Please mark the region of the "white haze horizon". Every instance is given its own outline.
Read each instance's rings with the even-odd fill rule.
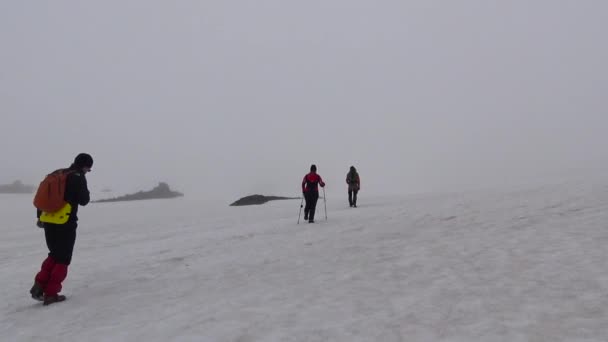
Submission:
[[[0,4],[0,122],[0,185],[19,179],[35,186],[48,171],[69,165],[77,153],[88,152],[96,159],[88,181],[94,191],[107,187],[120,194],[149,189],[162,180],[185,195],[228,202],[250,194],[298,196],[301,179],[314,162],[327,183],[328,197],[344,195],[344,176],[352,164],[360,170],[363,194],[377,195],[443,192],[552,183],[600,176],[608,171],[607,136],[608,50],[605,43],[607,2],[522,1],[494,2],[477,1],[310,1],[298,3],[275,0],[220,2],[108,1],[90,3],[5,1]]]

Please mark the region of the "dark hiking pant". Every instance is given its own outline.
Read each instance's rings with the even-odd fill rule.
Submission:
[[[309,222],[313,222],[315,213],[316,205],[319,195],[318,191],[312,191],[308,190],[310,191],[305,192],[304,195],[306,203],[304,210],[304,218],[309,220]]]
[[[349,202],[350,206],[356,206],[357,198],[358,189],[350,189],[349,187],[348,194]]]
[[[46,243],[49,250],[48,256],[42,263],[40,272],[36,275],[35,280],[43,289],[45,295],[50,296],[56,295],[61,291],[62,283],[67,276],[68,267],[71,262],[74,245],[75,244],[77,223],[73,222],[69,222],[62,225],[51,224],[45,223],[44,226]]]

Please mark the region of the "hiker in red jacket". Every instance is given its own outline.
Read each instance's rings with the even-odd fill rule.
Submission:
[[[302,189],[303,193],[306,203],[304,210],[304,220],[308,220],[309,223],[313,223],[314,219],[316,204],[319,197],[318,186],[324,187],[325,185],[320,175],[316,173],[317,170],[316,165],[312,164],[310,168],[310,173],[304,176],[302,183]]]

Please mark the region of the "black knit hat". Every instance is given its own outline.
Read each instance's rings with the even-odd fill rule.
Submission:
[[[79,153],[74,160],[74,165],[79,168],[83,168],[86,167],[91,168],[93,164],[93,159],[90,154],[84,153]]]
[[[312,172],[316,172],[317,168],[315,164],[312,164],[310,168],[311,173]]]

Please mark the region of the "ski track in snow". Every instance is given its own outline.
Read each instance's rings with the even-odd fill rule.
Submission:
[[[604,184],[567,183],[528,189],[368,198],[361,192],[359,208],[349,208],[346,197],[327,201],[328,221],[324,219],[323,201],[318,202],[316,224],[296,223],[300,200],[274,201],[261,206],[233,207],[186,197],[173,200],[94,204],[82,208],[73,262],[63,289],[69,300],[45,307],[29,298],[29,288],[46,252],[42,231],[34,226],[34,212],[29,195],[0,195],[2,246],[0,253],[0,275],[3,280],[0,327],[4,341],[327,341],[606,341],[608,337],[608,229],[608,186]]]

